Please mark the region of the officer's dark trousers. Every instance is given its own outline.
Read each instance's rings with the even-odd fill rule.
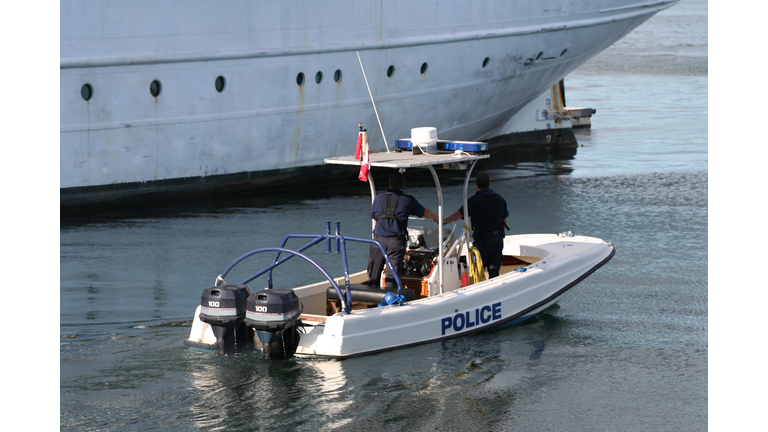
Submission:
[[[387,254],[398,275],[402,274],[403,263],[405,256],[405,237],[385,237],[374,235],[374,239],[381,243]],[[371,244],[370,248],[368,266],[368,284],[379,287],[381,283],[381,272],[385,267],[386,263],[385,259],[377,245]],[[397,286],[388,266],[386,269],[386,286]]]
[[[499,235],[492,236],[483,238],[480,244],[474,243],[474,245],[480,253],[484,267],[488,268],[489,277],[492,278],[499,276],[499,271],[502,264],[503,236]]]

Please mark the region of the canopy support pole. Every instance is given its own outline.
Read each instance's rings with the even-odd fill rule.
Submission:
[[[438,243],[439,249],[438,256],[439,288],[439,293],[433,293],[431,285],[429,288],[429,295],[430,297],[434,295],[443,293],[444,260],[443,235],[444,226],[443,207],[443,200],[440,182],[433,166],[429,164],[429,169],[432,175],[436,185],[438,198]]]
[[[368,177],[368,183],[370,188],[371,194],[371,203],[372,205],[374,201],[376,196],[376,190],[372,173],[369,172]],[[376,223],[375,219],[371,219],[372,228],[371,229],[371,238],[373,238],[373,230],[375,229],[375,225]]]

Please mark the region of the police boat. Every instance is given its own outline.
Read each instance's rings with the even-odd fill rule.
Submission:
[[[502,268],[498,277],[488,279],[473,243],[471,228],[455,223],[450,231],[444,226],[443,197],[436,170],[465,170],[463,200],[466,209],[469,180],[477,161],[488,158],[488,143],[437,141],[435,128],[415,128],[410,139],[397,140],[395,151],[368,154],[364,138],[362,155],[326,159],[324,163],[402,170],[428,168],[435,182],[438,201],[438,227],[409,227],[409,245],[406,252],[404,274],[391,272],[396,288],[366,286],[367,270],[350,273],[347,264],[346,246],[350,241],[377,245],[387,257],[383,247],[376,240],[341,235],[339,222],[331,229],[331,222],[325,222],[325,232],[320,234],[288,234],[280,247],[256,249],[237,258],[216,279],[213,287],[205,289],[195,313],[189,337],[183,344],[193,348],[227,354],[260,351],[265,358],[282,359],[291,357],[337,359],[364,355],[457,337],[501,326],[519,323],[548,309],[570,292],[577,284],[610,260],[616,252],[613,245],[600,239],[571,233],[507,235],[504,239]],[[317,270],[324,280],[309,285],[291,288],[274,288],[272,276],[275,269],[290,259],[299,259]],[[225,278],[231,269],[248,258],[261,253],[275,254],[271,264],[238,284],[226,284]],[[322,244],[329,253],[333,244],[341,256],[343,276],[333,276],[306,253],[309,248]],[[267,288],[253,291],[247,284],[266,274]],[[288,249],[285,244],[291,239],[305,240],[305,244],[297,249]],[[373,200],[376,194],[372,175],[367,175]],[[431,236],[436,247],[428,248],[425,239]],[[390,270],[393,264],[386,258]]]

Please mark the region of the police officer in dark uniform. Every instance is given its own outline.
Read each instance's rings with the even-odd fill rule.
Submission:
[[[412,196],[402,193],[405,182],[403,174],[396,171],[391,175],[387,192],[377,195],[372,205],[370,217],[376,221],[373,232],[375,240],[381,243],[397,273],[401,275],[405,256],[407,229],[409,215],[426,218],[438,222],[438,217],[432,211],[424,207]],[[381,283],[381,273],[387,263],[378,246],[372,244],[370,248],[368,266],[368,285],[379,287]],[[386,272],[386,286],[394,286],[394,280],[388,266]]]
[[[502,261],[503,241],[507,227],[506,220],[509,215],[506,202],[501,196],[490,189],[490,179],[488,173],[482,172],[476,176],[475,184],[479,191],[467,200],[468,213],[470,218],[473,232],[473,244],[479,251],[484,265],[488,270],[490,278],[498,276]],[[459,210],[445,219],[445,223],[454,222],[465,217],[463,205]]]

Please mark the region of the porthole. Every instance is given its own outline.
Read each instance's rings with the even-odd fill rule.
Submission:
[[[387,77],[391,78],[393,75],[395,71],[395,67],[392,65],[390,65],[387,70]]]
[[[488,58],[490,57],[486,57],[483,61],[482,66],[482,68],[486,68],[486,67],[488,64],[490,59]]]
[[[423,63],[420,70],[422,75],[426,73],[428,68],[428,64],[426,62],[424,63]]]
[[[150,87],[150,92],[152,96],[157,97],[160,95],[162,88],[161,83],[157,80],[155,80],[151,82]]]
[[[216,90],[220,93],[224,90],[226,82],[225,78],[222,76],[218,76],[215,81],[215,86]]]
[[[561,52],[560,56],[561,58],[564,54],[565,55],[568,50],[569,49],[565,49]]]
[[[339,82],[340,82],[342,78],[342,74],[341,70],[336,70],[334,74],[334,81],[338,83]]]
[[[315,79],[316,83],[319,84],[322,82],[323,77],[323,73],[320,71],[319,70],[316,74]]]
[[[299,86],[303,86],[303,85],[305,81],[305,77],[303,73],[299,73],[297,76],[296,81]]]
[[[81,96],[85,101],[89,101],[91,98],[93,94],[93,89],[91,85],[87,83],[81,87]]]

